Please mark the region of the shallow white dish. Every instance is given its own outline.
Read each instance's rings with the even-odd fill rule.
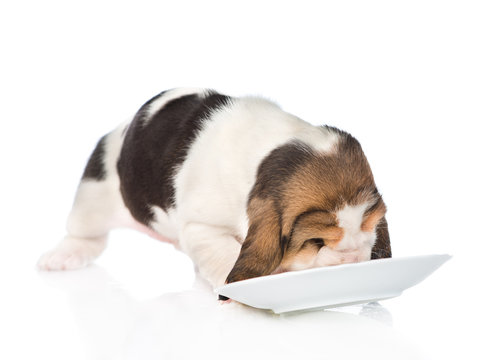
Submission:
[[[269,309],[276,313],[321,308],[335,307],[381,300],[399,296],[406,289],[419,283],[450,259],[451,255],[426,255],[410,257],[381,259],[359,263],[325,267],[284,273],[254,278],[225,285],[214,290],[219,294],[256,308]]]

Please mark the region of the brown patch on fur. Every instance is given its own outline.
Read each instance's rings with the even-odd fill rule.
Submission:
[[[249,230],[238,259],[227,280],[231,282],[272,273],[283,260],[287,262],[301,250],[306,241],[313,239],[323,239],[325,246],[334,247],[343,236],[343,230],[338,228],[333,213],[346,205],[357,205],[366,201],[377,203],[382,201],[375,184],[371,170],[358,141],[348,134],[337,129],[327,128],[323,130],[337,133],[340,138],[332,153],[318,153],[304,143],[295,141],[282,146],[271,152],[263,161],[258,169],[256,182],[249,196],[248,212],[249,218]],[[389,243],[384,236],[377,244],[378,252]]]
[[[280,246],[280,231],[279,218],[272,200],[266,199],[255,198],[250,201],[248,208],[249,228],[247,236],[242,246],[241,251],[235,265],[227,278],[227,283],[238,281],[259,276],[271,274],[273,270],[277,268],[282,258],[282,252]]]

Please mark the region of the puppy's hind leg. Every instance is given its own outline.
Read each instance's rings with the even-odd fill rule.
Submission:
[[[107,243],[107,236],[110,229],[109,222],[112,215],[109,184],[91,180],[83,180],[80,184],[76,196],[75,201],[67,222],[67,229],[68,233],[60,243],[53,250],[49,251],[42,256],[38,263],[38,267],[45,270],[68,270],[81,268],[85,266],[101,254],[105,248]]]
[[[116,168],[116,163],[122,142],[123,128],[119,128],[101,139],[90,158],[84,172],[83,177],[77,191],[73,207],[67,221],[67,234],[57,247],[41,256],[38,262],[38,268],[46,270],[66,270],[82,268],[99,256],[106,247],[108,234],[111,229],[123,225],[123,221],[129,217],[128,211],[124,205],[119,189],[119,180]]]

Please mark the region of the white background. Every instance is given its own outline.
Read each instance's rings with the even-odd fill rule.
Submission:
[[[0,96],[1,236],[0,359],[147,359],[260,358],[485,359],[486,289],[486,178],[484,125],[487,119],[487,13],[484,1],[360,1],[312,2],[258,1],[232,2],[194,1],[81,2],[47,1],[3,1],[0,5]],[[231,95],[260,94],[275,100],[286,110],[316,124],[326,123],[349,131],[361,141],[389,210],[389,222],[394,256],[440,253],[452,253],[453,259],[424,282],[378,308],[359,308],[279,317],[235,306],[220,306],[204,283],[195,278],[190,260],[169,246],[128,230],[113,232],[109,247],[94,267],[70,273],[39,273],[34,269],[38,256],[63,237],[64,223],[83,167],[98,138],[132,115],[149,97],[165,89],[182,86],[210,87]]]

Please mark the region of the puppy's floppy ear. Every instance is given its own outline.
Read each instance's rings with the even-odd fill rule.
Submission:
[[[371,259],[390,258],[392,255],[389,234],[388,229],[388,225],[385,217],[383,217],[377,225],[376,229],[376,233],[377,237],[376,242],[372,250]]]
[[[283,256],[284,244],[281,244],[281,233],[280,218],[276,210],[274,202],[269,198],[263,199],[255,197],[250,200],[248,208],[249,226],[247,235],[238,258],[226,281],[228,283],[271,274],[277,268],[281,261]]]

